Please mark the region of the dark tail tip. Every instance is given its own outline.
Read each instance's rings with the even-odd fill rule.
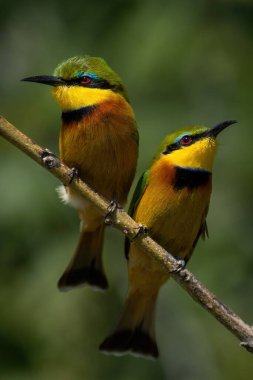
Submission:
[[[100,346],[99,350],[105,353],[117,355],[123,355],[128,353],[133,355],[140,356],[147,358],[158,358],[159,354],[157,346],[153,339],[145,332],[138,328],[135,331],[127,330],[117,331],[113,334],[105,339]]]
[[[104,290],[108,288],[108,282],[104,274],[95,268],[93,267],[85,267],[85,268],[68,271],[64,272],[64,273],[61,277],[58,282],[58,288],[62,291],[67,291],[77,287],[83,286],[88,283],[90,286],[95,288],[99,290]]]
[[[108,353],[123,354],[128,351],[130,350],[132,337],[133,336],[133,332],[129,330],[125,330],[121,331],[117,331],[113,334],[105,339],[99,347],[100,351]]]

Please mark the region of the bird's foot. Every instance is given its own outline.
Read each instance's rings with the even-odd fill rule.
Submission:
[[[45,166],[49,169],[56,168],[56,167],[60,167],[60,161],[50,150],[46,149],[45,149],[41,152],[40,156]]]
[[[107,209],[107,212],[105,216],[105,224],[110,225],[112,224],[112,217],[116,210],[120,208],[121,208],[119,204],[118,204],[116,200],[112,200],[109,205]]]
[[[246,350],[252,353],[253,351],[253,340],[251,340],[244,342],[245,341],[240,342],[240,345],[245,348],[246,348]]]
[[[177,261],[177,265],[175,269],[170,270],[170,273],[173,274],[179,273],[181,270],[185,269],[186,264],[185,260],[184,260],[180,258],[175,257],[175,258]]]
[[[137,231],[133,238],[134,239],[138,238],[140,236],[146,236],[148,233],[148,229],[145,225],[141,224],[139,224],[138,227],[134,227],[135,231],[136,229]]]
[[[66,185],[70,185],[74,179],[77,179],[79,175],[79,172],[77,168],[71,168],[69,174],[68,174],[70,179],[68,184]]]

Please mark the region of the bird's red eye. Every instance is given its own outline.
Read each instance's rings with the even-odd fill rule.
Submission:
[[[182,137],[180,141],[182,145],[186,146],[191,144],[192,140],[190,135],[186,135]]]
[[[91,78],[88,76],[83,76],[81,82],[82,84],[86,84],[85,85],[90,83],[91,82]]]

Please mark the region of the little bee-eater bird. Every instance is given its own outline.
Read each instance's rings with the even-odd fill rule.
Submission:
[[[174,132],[166,137],[153,161],[151,167],[143,174],[138,183],[130,207],[130,213],[137,222],[146,226],[151,236],[169,252],[185,263],[189,260],[200,236],[204,238],[207,233],[206,219],[209,205],[212,183],[212,170],[217,144],[216,138],[219,133],[236,121],[226,121],[211,128],[200,126],[195,126]],[[147,357],[157,358],[159,354],[156,342],[154,323],[156,301],[160,287],[169,279],[170,275],[164,268],[136,245],[135,240],[130,243],[126,239],[126,256],[128,260],[128,294],[121,318],[115,332],[104,340],[100,346],[100,350],[107,353],[120,354],[130,353]]]
[[[120,78],[106,63],[102,58],[86,56],[70,58],[57,66],[53,76],[37,76],[22,79],[25,81],[42,83],[53,87],[53,94],[59,104],[62,111],[62,123],[59,141],[60,158],[69,167],[77,169],[79,177],[98,193],[107,199],[117,201],[120,205],[124,205],[135,174],[138,152],[138,133],[134,113],[129,101],[126,89]],[[80,238],[72,259],[59,281],[58,286],[62,291],[86,284],[99,289],[107,289],[108,283],[103,269],[102,252],[105,225],[103,216],[89,203],[67,186],[64,186],[61,191],[63,199],[77,209],[80,219]]]

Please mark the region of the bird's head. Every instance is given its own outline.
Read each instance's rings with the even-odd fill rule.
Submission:
[[[73,57],[58,65],[55,70],[53,76],[43,75],[24,78],[23,81],[35,82],[53,86],[53,94],[63,110],[72,110],[91,105],[94,105],[111,97],[114,95],[120,95],[128,101],[127,93],[120,78],[107,64],[103,58],[86,56],[84,57]]]
[[[154,160],[159,160],[161,159],[167,161],[171,164],[186,168],[198,168],[207,170],[211,172],[216,151],[217,145],[217,137],[219,133],[232,124],[237,122],[234,120],[227,120],[211,128],[203,126],[192,126],[175,132],[167,136],[164,140]]]

